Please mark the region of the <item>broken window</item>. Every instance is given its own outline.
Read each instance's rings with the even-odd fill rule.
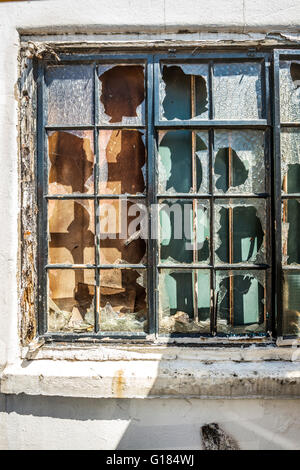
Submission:
[[[277,109],[276,109],[278,124],[275,128],[275,155],[277,166],[277,178],[280,182],[280,187],[276,188],[276,198],[281,207],[277,206],[278,222],[277,229],[281,238],[281,245],[278,254],[281,265],[278,271],[278,294],[283,306],[283,311],[279,310],[279,324],[278,329],[279,335],[288,336],[300,336],[299,322],[300,316],[299,294],[300,252],[299,222],[300,218],[300,97],[300,56],[294,50],[291,57],[286,51],[276,51],[274,63],[276,75],[279,79],[276,92],[277,100]]]
[[[44,108],[40,115],[38,176],[40,247],[41,309],[44,313],[43,333],[64,339],[76,337],[117,337],[146,338],[148,333],[166,336],[212,336],[217,335],[264,336],[270,328],[271,296],[271,203],[270,128],[266,78],[269,53],[259,53],[259,57],[240,54],[197,53],[188,55],[128,54],[128,60],[121,56],[94,55],[84,59],[81,54],[73,64],[73,56],[56,64],[47,60],[39,72],[43,89],[39,96]],[[298,195],[298,128],[282,130],[282,192],[288,195]],[[298,199],[283,201],[283,220],[286,230],[283,244],[286,264],[300,264],[300,245],[297,240]],[[291,61],[289,72],[294,88],[298,79],[297,61]],[[293,309],[290,299],[285,302]]]

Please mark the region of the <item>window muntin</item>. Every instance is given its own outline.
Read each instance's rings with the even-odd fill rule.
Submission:
[[[93,70],[92,117],[88,124],[76,122],[81,111],[73,121],[69,117],[44,125],[47,133],[64,132],[77,136],[77,132],[92,131],[93,139],[85,134],[81,135],[84,155],[80,170],[84,180],[81,185],[64,184],[60,194],[55,187],[49,192],[45,191],[45,200],[73,199],[73,205],[79,206],[78,200],[90,201],[94,206],[95,236],[100,238],[101,226],[99,207],[103,201],[111,203],[127,195],[147,201],[146,206],[158,202],[160,207],[170,200],[177,200],[192,208],[189,218],[192,250],[186,260],[173,263],[171,255],[161,259],[161,240],[148,240],[149,249],[145,251],[146,258],[125,260],[116,267],[117,256],[112,257],[111,265],[104,254],[101,258],[101,238],[95,245],[93,263],[74,265],[47,265],[45,270],[82,269],[91,272],[88,289],[95,320],[82,331],[85,336],[114,334],[138,336],[157,331],[163,334],[194,335],[211,334],[264,334],[269,327],[266,320],[271,311],[270,215],[269,132],[267,84],[268,74],[264,54],[258,54],[253,60],[243,53],[231,56],[222,54],[196,59],[184,55],[179,62],[192,84],[187,90],[188,81],[184,79],[183,101],[187,110],[181,119],[175,116],[168,120],[161,110],[159,71],[165,63],[175,66],[176,62],[149,55],[139,62],[133,55],[120,61],[103,59],[84,66]],[[101,285],[101,272],[108,280],[115,269],[136,271],[133,277],[140,278],[139,273],[149,271],[141,283],[145,286],[144,299],[148,296],[149,317],[141,319],[142,329],[116,317],[113,326],[105,305],[100,307],[101,298],[113,298]],[[215,241],[218,200],[229,206],[227,218],[232,227],[239,224],[234,210],[239,208],[241,198],[258,214],[257,206],[263,207],[260,213],[261,221],[256,233],[243,235],[249,245],[236,248],[239,230],[236,237],[230,237],[228,228],[226,244],[231,252],[224,261],[217,261]],[[133,113],[127,106],[122,119],[112,104],[105,107],[101,97],[103,88],[110,97],[109,83],[98,78],[117,67],[121,76],[129,65],[142,72],[145,85],[143,101],[139,90],[136,97],[137,108]],[[233,82],[244,74],[247,82],[241,92],[245,101],[248,95],[251,102],[249,114],[238,115],[236,111],[227,115],[217,112],[216,98],[222,69],[229,82],[232,62]],[[132,171],[135,175],[131,182],[122,181],[123,172],[112,166],[116,157],[107,149],[114,141],[115,134],[121,142],[120,132],[127,137],[129,149],[124,149],[124,160],[138,140],[138,148],[132,162]],[[172,303],[171,322],[176,327],[161,326],[161,280],[174,271],[177,276],[191,277],[186,298],[180,299],[173,284],[185,286],[171,276],[164,284],[173,285],[166,297]],[[244,300],[242,304],[248,306],[251,298],[255,307],[251,313],[239,315],[239,290]],[[128,301],[132,283],[121,276],[120,287]],[[189,157],[189,164],[183,167],[176,141],[184,145],[183,153]],[[220,291],[228,284],[233,293],[220,300]],[[60,331],[60,336],[77,335],[81,329]],[[155,120],[151,118],[152,90],[155,95]],[[172,224],[169,220],[164,228],[172,242]],[[254,255],[258,245],[263,246],[263,256],[257,259]],[[154,136],[159,150],[153,159]],[[241,288],[242,282],[251,284],[246,293]],[[152,60],[156,69],[153,87],[152,80]],[[174,165],[171,152],[172,140],[175,151]],[[225,103],[236,103],[236,97],[230,98]],[[192,73],[198,64],[202,73]],[[119,100],[123,93],[118,89],[115,95]],[[178,139],[177,133],[186,134],[184,139]],[[233,142],[238,142],[239,151],[235,150]],[[128,88],[130,97],[136,87]],[[175,250],[176,256],[184,259],[186,252],[182,256]],[[239,250],[243,253],[240,260],[236,257]],[[250,321],[240,320],[242,315],[247,316]],[[187,304],[186,312],[178,307]],[[236,85],[230,85],[229,89],[236,91]],[[118,185],[112,179],[117,173]],[[102,317],[96,313],[105,308]],[[143,79],[138,78],[138,89]],[[69,64],[54,67],[69,67]],[[220,181],[225,168],[225,177]],[[164,235],[165,247],[168,238]],[[131,80],[128,73],[125,80]]]

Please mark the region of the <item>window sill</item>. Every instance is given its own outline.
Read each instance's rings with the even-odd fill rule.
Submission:
[[[2,373],[0,391],[5,394],[20,394],[74,397],[101,398],[192,397],[205,398],[300,398],[300,349],[290,348],[278,348],[273,346],[241,348],[186,348],[175,347],[169,348],[158,346],[151,347],[137,346],[97,347],[93,346],[81,347],[66,345],[39,348],[35,355],[35,359],[25,359],[6,367]]]

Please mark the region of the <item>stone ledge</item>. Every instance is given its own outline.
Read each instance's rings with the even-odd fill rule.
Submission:
[[[278,361],[240,363],[228,361],[209,364],[193,360],[177,360],[170,361],[157,361],[152,360],[144,361],[106,361],[102,362],[82,361],[54,361],[50,360],[26,361],[5,367],[1,377],[0,392],[7,394],[19,394],[74,397],[101,398],[149,398],[154,397],[227,398],[300,398],[300,364],[296,362]]]

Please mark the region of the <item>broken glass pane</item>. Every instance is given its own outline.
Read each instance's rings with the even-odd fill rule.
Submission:
[[[95,240],[94,204],[93,200],[75,200],[70,199],[66,200],[48,200],[48,217],[49,221],[48,236],[48,250],[49,262],[52,264],[94,264]]]
[[[160,131],[159,136],[159,176],[158,187],[159,193],[180,193],[197,192],[204,193],[208,192],[209,179],[208,164],[208,132],[192,132],[188,130],[180,130],[178,131]],[[193,175],[193,167],[194,169],[194,178]]]
[[[166,120],[171,120],[178,119],[182,120],[197,119],[208,119],[208,89],[207,85],[208,77],[208,64],[181,64],[171,65],[167,65],[162,65],[162,80],[160,84],[160,111],[161,119]]]
[[[300,130],[295,128],[288,128],[286,129],[282,129],[281,134],[281,165],[282,187],[282,191],[289,194],[296,193],[300,193]]]
[[[290,273],[284,272],[283,289],[283,335],[295,335],[299,336],[300,330],[300,273],[292,272]]]
[[[48,172],[49,176],[48,185],[48,194],[54,194],[81,193],[87,193],[89,194],[94,192],[94,158],[93,131],[86,130],[78,131],[52,131],[48,132]]]
[[[133,194],[144,193],[146,186],[146,155],[144,133],[136,130],[117,130],[100,130],[99,137],[99,194],[125,194],[123,193]]]
[[[236,263],[247,262],[257,264],[266,263],[266,246],[265,235],[266,229],[265,225],[266,215],[266,205],[264,200],[246,200],[240,199],[238,203],[226,200],[219,200],[215,205],[215,258],[217,264],[229,263],[231,264]]]
[[[137,200],[106,199],[100,201],[99,209],[100,225],[100,264],[126,264],[124,263],[135,264],[144,263],[146,258],[148,215],[147,209],[145,202]]]
[[[45,82],[48,89],[48,125],[87,125],[93,123],[93,68],[88,65],[74,65],[62,66],[51,66],[46,69],[45,78]]]
[[[164,200],[160,206],[160,261],[167,264],[180,263],[207,263],[209,256],[209,206],[206,201]]]
[[[295,122],[300,121],[300,61],[280,61],[280,114],[281,122]]]
[[[93,269],[50,269],[48,272],[48,331],[53,332],[93,332],[94,328],[94,309],[95,287],[95,273]]]
[[[145,90],[144,65],[125,65],[101,65],[98,67],[99,87],[100,102],[99,105],[99,119],[101,124],[110,124],[137,125],[144,123],[145,105]]]
[[[299,235],[300,223],[300,200],[293,199],[283,200],[282,211],[282,262],[289,265],[294,264],[300,264],[300,239]]]
[[[214,118],[227,120],[234,119],[238,120],[245,119],[243,120],[260,119],[262,116],[262,103],[261,80],[261,64],[251,62],[243,63],[219,63],[214,65],[213,91],[214,109]]]
[[[214,180],[216,193],[261,193],[265,192],[265,170],[264,147],[264,132],[256,130],[216,130],[214,140]]]
[[[246,334],[256,334],[265,332],[265,271],[247,271],[239,270],[237,271],[217,271],[216,276],[216,291],[217,313],[217,332],[225,334],[235,334],[239,335]]]
[[[126,331],[128,332],[147,331],[148,326],[147,313],[147,286],[146,269],[137,270],[133,269],[102,269],[100,272],[100,309],[99,322],[101,331]]]
[[[210,270],[183,270],[175,269],[170,270],[162,269],[159,275],[159,333],[210,333],[210,299],[211,295],[210,286]]]

